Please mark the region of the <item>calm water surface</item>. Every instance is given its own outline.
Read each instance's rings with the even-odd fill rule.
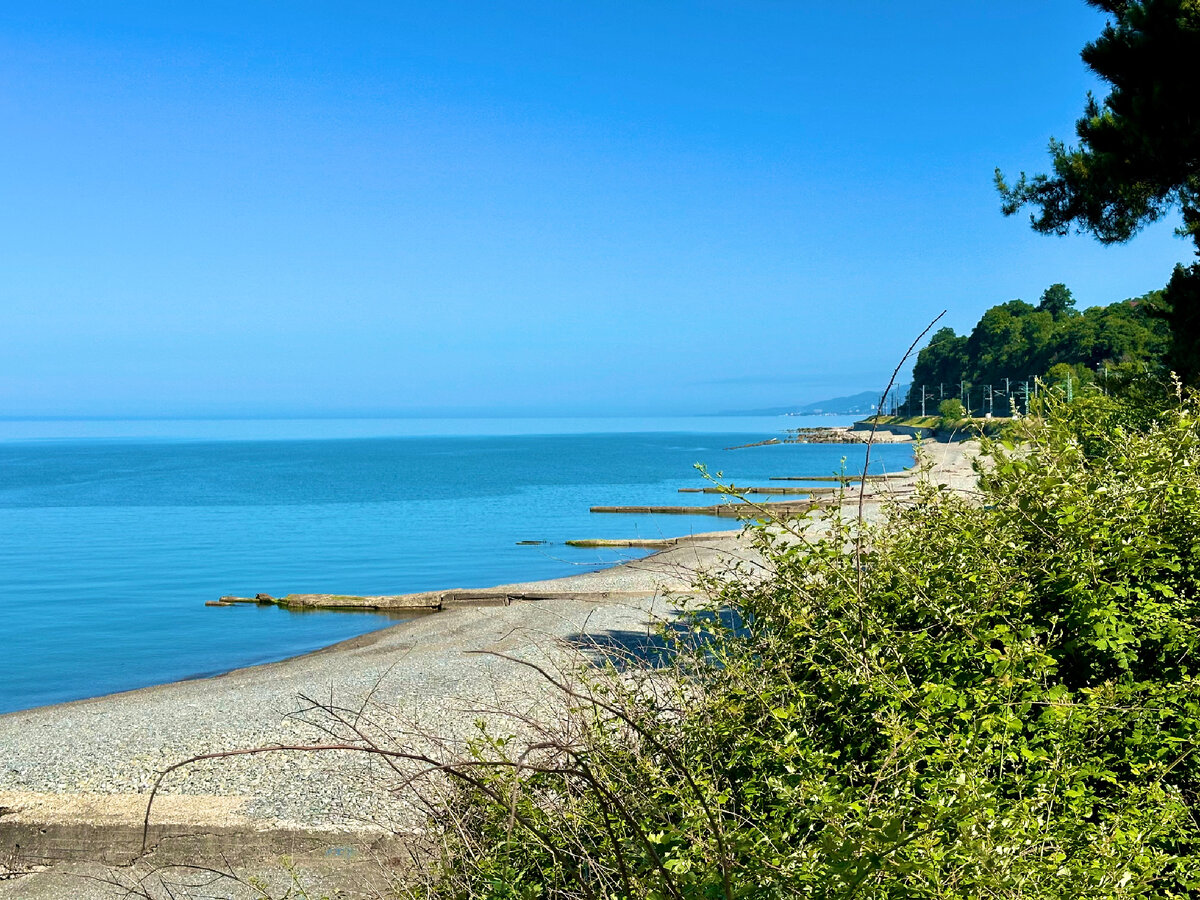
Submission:
[[[388,617],[366,613],[291,613],[271,607],[206,608],[203,603],[224,594],[319,592],[377,594],[533,580],[600,568],[638,553],[569,549],[563,540],[592,537],[662,537],[732,527],[731,520],[694,516],[589,515],[590,505],[712,503],[713,496],[680,494],[677,488],[703,486],[692,464],[701,462],[738,484],[764,483],[770,475],[826,474],[862,466],[862,447],[839,445],[780,445],[738,450],[724,448],[777,435],[785,428],[840,421],[771,417],[637,420],[347,420],[235,422],[0,421],[0,712],[209,674],[290,656],[390,624]],[[911,463],[910,447],[883,444],[872,451],[873,471],[896,471]],[[547,545],[517,546],[522,540],[545,540]]]

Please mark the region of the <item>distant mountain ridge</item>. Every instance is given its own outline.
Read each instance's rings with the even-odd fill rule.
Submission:
[[[874,413],[882,391],[864,391],[856,394],[812,402],[807,404],[743,411],[734,414],[756,415],[853,415]],[[889,405],[892,398],[899,402],[908,394],[909,384],[894,385],[889,395]]]

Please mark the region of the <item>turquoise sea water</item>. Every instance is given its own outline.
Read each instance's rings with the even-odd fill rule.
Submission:
[[[591,505],[649,504],[702,505],[720,498],[677,492],[704,483],[692,465],[700,461],[739,485],[764,484],[771,475],[815,475],[862,467],[862,447],[841,445],[781,445],[729,450],[724,448],[777,435],[785,428],[839,422],[828,418],[713,418],[694,419],[158,421],[0,421],[0,713],[207,674],[291,656],[390,624],[388,617],[366,613],[290,613],[271,607],[207,608],[204,602],[225,594],[316,592],[372,594],[487,585],[552,577],[593,569],[639,555],[638,551],[577,550],[562,545],[568,538],[669,536],[734,527],[732,520],[695,516],[590,515]],[[908,445],[880,445],[872,450],[873,471],[897,471],[912,462]],[[545,545],[517,546],[523,540],[549,541]]]

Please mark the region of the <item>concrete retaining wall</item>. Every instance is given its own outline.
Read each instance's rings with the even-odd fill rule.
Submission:
[[[217,864],[222,861],[239,863],[282,856],[349,859],[362,857],[379,858],[399,854],[403,839],[395,836],[368,832],[338,832],[292,829],[253,830],[245,828],[151,824],[147,849],[159,864],[176,863]],[[84,860],[112,865],[128,865],[142,856],[142,826],[133,824],[31,823],[0,823],[0,857],[14,863],[50,864],[55,862]]]

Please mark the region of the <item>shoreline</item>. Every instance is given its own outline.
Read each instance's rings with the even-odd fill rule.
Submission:
[[[588,572],[537,581],[510,583],[475,589],[457,588],[397,595],[393,599],[401,601],[413,598],[419,605],[421,600],[446,594],[495,595],[492,599],[446,605],[441,607],[426,605],[373,607],[339,606],[313,606],[300,608],[359,614],[378,610],[411,613],[410,617],[371,631],[278,659],[234,667],[230,669],[87,697],[46,704],[0,713],[0,728],[11,718],[134,697],[182,685],[211,682],[246,673],[264,672],[328,654],[365,649],[384,640],[392,633],[404,630],[434,616],[444,616],[463,610],[542,602],[542,598],[521,598],[506,604],[504,595],[519,594],[562,593],[585,600],[597,594],[642,596],[653,593],[652,589],[617,591],[570,590],[571,583],[649,561],[672,549],[687,549],[693,544],[727,543],[739,535],[742,529],[727,529],[668,539],[672,545],[640,558],[623,561]],[[616,542],[602,546],[622,546]],[[677,586],[675,592],[682,592],[682,586]]]
[[[564,542],[569,544],[607,548],[649,548],[654,550],[646,556],[615,563],[589,572],[534,581],[510,583],[478,588],[448,588],[397,595],[388,599],[400,602],[393,606],[311,606],[299,607],[350,612],[384,610],[411,612],[412,617],[378,629],[276,660],[240,666],[208,674],[203,674],[90,697],[85,697],[0,713],[0,726],[13,717],[130,697],[178,685],[216,681],[236,674],[268,670],[326,654],[365,648],[377,643],[390,633],[407,628],[429,616],[446,614],[465,607],[505,605],[504,596],[556,591],[582,597],[589,594],[615,592],[586,590],[583,586],[600,576],[651,562],[676,550],[686,550],[698,544],[715,544],[727,551],[744,529],[739,527],[653,540],[591,539]],[[948,458],[947,445],[925,445],[925,452],[942,458],[934,461],[935,469],[957,481],[974,477],[955,459]],[[916,478],[918,470],[915,464],[901,471],[875,477],[892,483],[881,486],[888,491]],[[433,599],[455,594],[494,595],[494,599],[440,606],[431,604]],[[974,441],[965,441],[956,446],[969,445],[967,456],[974,457]],[[688,586],[678,582],[670,590],[684,594]],[[847,489],[847,497],[857,499],[857,490],[851,484]],[[647,588],[625,592],[640,595],[649,592]],[[887,443],[886,435],[876,435],[876,442]],[[537,602],[542,598],[521,598],[520,602]],[[281,598],[274,598],[271,602],[284,608]]]
[[[320,741],[320,729],[298,712],[305,696],[354,709],[370,696],[372,713],[395,724],[427,729],[442,740],[461,741],[471,736],[480,718],[502,728],[516,716],[554,709],[542,679],[495,652],[540,665],[556,666],[615,648],[644,645],[654,622],[671,617],[682,599],[694,594],[695,575],[757,562],[742,529],[699,533],[655,553],[597,571],[486,589],[499,602],[466,604],[426,614],[293,657],[221,674],[0,714],[0,839],[12,843],[18,833],[37,843],[81,827],[98,828],[127,850],[131,825],[139,838],[147,791],[158,771],[193,755],[239,748]],[[198,763],[169,775],[155,808],[155,827],[235,834],[326,834],[358,839],[407,833],[420,827],[419,811],[390,794],[377,759],[342,752],[323,754],[287,752]],[[926,445],[932,479],[958,489],[972,487],[973,444]],[[877,516],[882,494],[903,495],[922,475],[919,468],[867,485],[867,515]],[[499,600],[509,594],[541,595],[546,599]],[[847,490],[845,503],[857,504],[858,490]],[[105,854],[83,847],[94,861]]]
[[[216,681],[239,674],[266,671],[327,654],[367,648],[385,639],[389,634],[404,630],[434,616],[443,616],[462,610],[542,602],[546,599],[577,599],[586,601],[599,595],[601,602],[622,599],[621,595],[644,596],[655,592],[651,586],[629,590],[594,590],[586,587],[594,580],[630,567],[630,571],[671,551],[694,549],[695,545],[730,545],[743,531],[739,528],[696,533],[674,538],[658,539],[664,546],[645,556],[615,563],[587,572],[536,581],[510,583],[478,588],[451,588],[397,595],[388,599],[399,601],[395,606],[348,606],[340,605],[295,607],[301,609],[319,609],[350,614],[379,611],[411,613],[411,616],[371,631],[278,659],[98,695],[57,702],[0,713],[0,730],[9,718],[132,697],[182,685]],[[598,539],[593,544],[606,548],[636,548],[644,542]],[[444,606],[429,605],[428,600],[446,595],[469,595],[470,599],[462,601],[453,598]],[[664,582],[671,593],[685,593],[690,584]],[[506,596],[519,595],[562,594],[570,597],[518,597],[506,603]],[[593,541],[581,541],[580,544],[592,545]]]

